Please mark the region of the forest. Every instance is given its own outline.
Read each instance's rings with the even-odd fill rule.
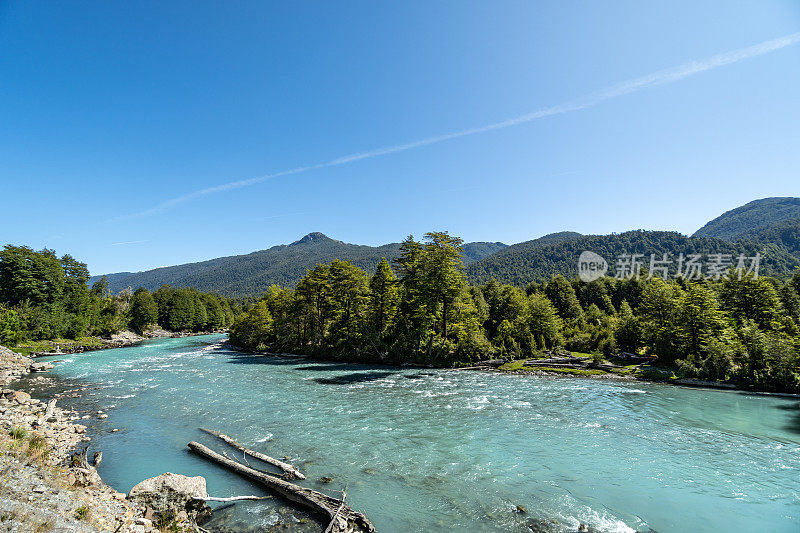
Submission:
[[[469,284],[461,254],[462,240],[443,232],[432,232],[419,241],[410,236],[401,243],[399,257],[391,264],[383,258],[373,276],[346,261],[337,260],[309,269],[294,289],[272,285],[250,310],[237,317],[230,330],[231,342],[246,349],[307,354],[346,361],[424,364],[444,367],[463,366],[491,357],[528,358],[554,347],[611,358],[626,353],[656,355],[658,366],[672,371],[674,375],[730,382],[757,390],[800,391],[800,269],[784,280],[732,271],[718,280],[650,277],[645,268],[640,276],[621,279],[606,277],[588,283],[556,274],[545,282],[532,282],[524,288],[490,279],[481,285]]]
[[[52,250],[33,251],[30,247],[6,245],[0,253],[0,344],[13,347],[23,342],[49,339],[80,339],[90,337],[106,337],[127,328],[140,333],[157,325],[169,331],[210,331],[226,327],[231,324],[236,313],[241,311],[241,304],[209,293],[202,293],[194,289],[163,286],[153,293],[141,288],[135,290],[125,289],[112,294],[104,277],[88,287],[90,277],[86,265],[67,254],[60,257]]]
[[[677,232],[636,230],[610,235],[596,235],[558,234],[559,238],[542,238],[516,244],[503,249],[480,261],[466,265],[466,272],[470,281],[474,283],[485,283],[494,278],[502,282],[524,287],[532,280],[545,281],[556,275],[571,277],[577,274],[577,262],[575,258],[584,250],[590,250],[609,258],[625,253],[655,254],[660,257],[663,253],[675,254],[724,254],[753,256],[757,251],[762,255],[761,274],[784,276],[800,266],[800,260],[777,243],[746,240],[731,242],[714,237],[698,236],[688,237]]]

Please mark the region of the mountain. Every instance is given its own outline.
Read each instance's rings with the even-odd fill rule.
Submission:
[[[510,246],[497,242],[473,242],[464,245],[464,261],[469,279],[474,283],[483,283],[494,277],[499,281],[524,286],[532,281],[548,279],[556,274],[574,277],[577,273],[577,259],[583,250],[593,251],[606,258],[613,273],[615,258],[624,253],[642,253],[646,263],[651,254],[710,254],[719,253],[752,256],[758,251],[763,255],[760,273],[766,275],[783,275],[800,266],[800,198],[783,197],[759,199],[727,212],[706,224],[691,237],[673,232],[641,230],[609,235],[588,235],[567,231],[552,234]],[[272,283],[293,287],[308,268],[337,259],[347,260],[370,273],[381,258],[394,259],[399,255],[399,242],[376,247],[348,244],[315,231],[288,245],[281,245],[244,255],[239,255],[133,273],[117,273],[108,275],[111,291],[142,286],[154,291],[164,283],[179,287],[187,286],[228,296],[251,296],[260,294]]]
[[[800,198],[788,197],[773,197],[756,200],[726,212],[709,222],[697,231],[693,236],[700,237],[715,237],[732,241],[752,237],[762,230],[783,222],[794,219],[800,219]]]
[[[108,274],[109,286],[113,292],[127,287],[136,288],[142,286],[152,291],[164,284],[180,287],[187,286],[228,296],[249,296],[261,294],[270,284],[294,286],[307,270],[320,263],[325,263],[338,259],[347,260],[371,273],[383,256],[390,260],[398,257],[400,244],[392,243],[376,247],[350,244],[330,238],[320,232],[313,232],[288,245],[281,245],[244,255],[228,256],[201,262],[159,268],[142,272]],[[464,244],[464,263],[471,263],[506,247],[503,243],[476,242]],[[94,276],[89,283],[97,281],[102,276]]]
[[[800,259],[800,198],[788,197],[775,197],[756,200],[727,212],[709,222],[693,235],[715,237],[734,242],[747,240],[767,244],[773,244]]]
[[[524,286],[532,281],[546,280],[559,273],[569,278],[577,276],[577,262],[581,252],[587,250],[597,253],[609,262],[610,275],[614,275],[615,259],[622,254],[640,253],[645,255],[642,262],[646,267],[652,253],[659,258],[666,252],[675,260],[681,252],[685,255],[696,253],[705,254],[723,253],[738,257],[740,253],[752,258],[759,251],[763,256],[759,273],[765,275],[786,273],[800,265],[800,260],[774,245],[766,245],[751,241],[734,243],[711,237],[690,237],[674,232],[637,230],[613,235],[582,235],[570,233],[562,234],[562,238],[546,237],[509,246],[488,257],[472,263],[465,268],[472,283],[484,283],[493,277],[502,282]]]

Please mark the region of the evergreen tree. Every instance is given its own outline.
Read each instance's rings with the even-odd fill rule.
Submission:
[[[725,317],[712,291],[700,283],[691,283],[688,288],[681,296],[677,315],[676,332],[680,339],[682,352],[687,355],[706,355],[707,347],[709,340],[719,335],[725,325]]]
[[[681,289],[674,284],[665,282],[659,278],[654,278],[646,285],[639,308],[639,312],[642,319],[642,333],[643,339],[654,353],[658,355],[660,362],[672,363],[679,355],[678,348],[678,340],[676,336],[678,307],[681,296]]]
[[[359,339],[366,314],[366,303],[368,296],[367,274],[347,261],[335,260],[329,264],[330,286],[330,301],[331,313],[336,326],[334,330],[339,339],[339,343],[346,348],[355,348],[359,343]]]
[[[635,353],[641,345],[641,329],[638,318],[634,315],[630,306],[627,301],[623,301],[620,307],[619,313],[614,330],[614,336],[618,346],[622,350]]]
[[[721,279],[719,287],[719,295],[723,308],[741,325],[748,321],[753,321],[762,329],[772,329],[772,321],[777,318],[781,309],[780,300],[774,286],[769,280],[762,277],[757,278],[751,274],[746,274],[740,279],[734,273],[725,278]]]
[[[399,298],[398,281],[388,261],[384,257],[379,263],[375,273],[370,280],[371,322],[380,340],[384,339],[387,329],[392,326],[397,310]]]
[[[426,240],[423,257],[423,287],[430,301],[441,305],[441,319],[442,323],[441,338],[446,340],[448,336],[448,321],[452,312],[452,306],[467,285],[464,267],[461,257],[463,240],[457,237],[452,237],[446,232],[430,232],[425,235]]]
[[[528,302],[527,321],[530,333],[535,340],[536,347],[540,349],[555,346],[560,339],[561,320],[558,315],[556,308],[547,297],[542,294],[535,293],[530,295]]]
[[[563,319],[578,319],[582,314],[582,310],[573,287],[562,275],[556,275],[545,286],[544,293],[556,309],[559,315]]]
[[[134,292],[129,310],[129,324],[135,331],[142,332],[150,325],[156,323],[158,319],[158,309],[155,300],[149,291],[141,287]]]
[[[314,269],[310,270],[299,282],[295,291],[299,301],[301,312],[307,325],[307,329],[311,332],[313,343],[318,346],[322,346],[325,342],[330,316],[330,271],[328,265],[317,265]]]

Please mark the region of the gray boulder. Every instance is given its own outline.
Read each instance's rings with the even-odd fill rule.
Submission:
[[[53,368],[54,368],[54,364],[47,362],[35,362],[30,365],[30,372],[44,372]]]
[[[206,516],[210,510],[204,501],[193,498],[207,498],[206,480],[201,476],[190,477],[168,472],[161,475],[147,479],[134,486],[128,494],[128,499],[135,504],[149,508],[162,515],[170,515],[181,518],[186,517],[195,520],[201,515]]]

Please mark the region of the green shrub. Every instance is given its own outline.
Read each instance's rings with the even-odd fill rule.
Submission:
[[[12,439],[17,440],[21,440],[27,438],[27,431],[24,427],[14,426],[9,432]]]
[[[76,509],[75,514],[75,518],[80,521],[87,521],[90,515],[90,509],[87,505],[82,505]]]

